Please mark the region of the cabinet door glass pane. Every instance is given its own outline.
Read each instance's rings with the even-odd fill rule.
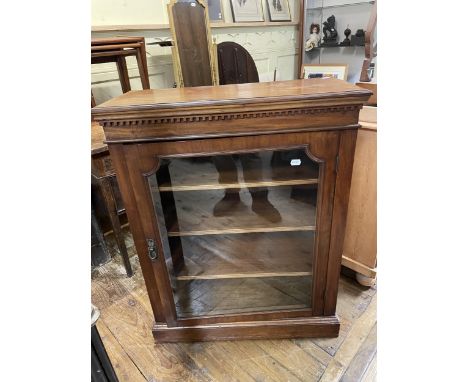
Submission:
[[[304,149],[253,152],[230,155],[219,155],[192,157],[162,158],[158,172],[149,177],[151,192],[163,240],[164,254],[170,277],[178,317],[184,317],[269,311],[303,309],[311,307],[312,274],[315,234],[317,195],[319,179],[319,164],[308,157]]]

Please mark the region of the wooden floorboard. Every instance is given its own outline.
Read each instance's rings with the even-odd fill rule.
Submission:
[[[120,381],[238,381],[363,381],[370,382],[376,380],[376,288],[363,288],[351,278],[342,275],[340,280],[337,311],[342,324],[339,337],[330,339],[257,340],[243,341],[223,341],[199,343],[155,344],[151,331],[153,316],[135,250],[128,234],[127,245],[135,275],[128,279],[119,255],[115,254],[110,262],[94,270],[92,274],[92,301],[101,311],[98,328]],[[116,249],[111,236],[105,239],[110,240],[111,253]]]
[[[358,381],[362,380],[377,351],[376,346],[377,328],[377,324],[374,325],[366,339],[357,352],[353,359],[350,363],[346,371],[341,379],[342,382],[351,382]]]
[[[104,345],[108,353],[116,374],[120,381],[146,382],[146,378],[142,375],[140,371],[116,339],[109,330],[102,320],[98,320],[97,327],[98,330]]]

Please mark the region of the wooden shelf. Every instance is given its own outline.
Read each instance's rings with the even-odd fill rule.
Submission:
[[[218,235],[239,233],[274,232],[305,231],[315,231],[316,212],[315,205],[303,201],[305,197],[309,197],[311,202],[314,198],[313,194],[316,189],[314,185],[294,186],[296,199],[291,198],[292,187],[279,187],[269,188],[268,199],[281,216],[281,220],[277,222],[271,222],[272,209],[270,205],[266,203],[258,205],[258,213],[252,211],[251,207],[252,201],[251,195],[247,189],[241,189],[240,194],[241,202],[235,204],[226,212],[226,216],[213,216],[213,209],[217,202],[223,198],[224,194],[223,190],[191,191],[174,194],[177,211],[177,221],[168,231],[169,237],[181,236]]]
[[[320,49],[331,48],[354,48],[359,47],[363,48],[366,46],[362,45],[346,45],[340,46],[342,45],[338,45],[334,46],[322,46],[316,47]]]
[[[313,164],[308,163],[303,166],[298,167],[286,166],[275,166],[273,171],[267,160],[263,158],[262,170],[254,173],[252,169],[244,169],[224,170],[225,179],[238,179],[238,182],[224,183],[219,183],[219,172],[211,161],[207,160],[198,162],[187,159],[172,159],[169,166],[169,170],[171,175],[171,182],[167,181],[163,181],[159,186],[159,191],[163,192],[207,190],[241,188],[270,187],[297,185],[318,184],[318,166]],[[246,179],[259,179],[256,181],[246,181]]]
[[[171,231],[167,233],[169,237],[197,236],[206,235],[218,235],[231,234],[254,233],[263,233],[280,232],[303,231],[315,231],[317,226],[279,226],[277,227],[267,227],[245,228],[235,228],[217,229],[207,230],[175,231]]]
[[[267,187],[272,187],[294,185],[300,185],[317,184],[319,179],[294,179],[292,180],[264,181],[252,182],[224,183],[220,183],[216,184],[212,183],[175,186],[163,186],[159,187],[159,191],[163,192],[172,191],[187,191],[206,190],[223,189],[244,188]]]
[[[290,21],[274,22],[270,22],[267,21],[263,22],[250,22],[228,23],[212,23],[210,24],[211,28],[227,28],[248,27],[260,27],[283,26],[296,26],[300,24],[296,21]]]
[[[96,25],[91,27],[91,32],[112,32],[135,31],[158,30],[170,30],[169,24],[137,24],[135,25]],[[296,21],[290,21],[288,22],[243,22],[235,23],[215,22],[210,24],[211,28],[227,28],[250,27],[261,27],[284,26],[297,26],[300,24]]]
[[[327,9],[344,7],[360,5],[367,4],[372,5],[376,1],[372,0],[357,0],[355,1],[351,1],[347,3],[336,4],[332,4],[327,6],[320,6],[307,8],[306,11],[315,10],[320,10]]]
[[[186,237],[181,239],[181,248],[185,261],[185,265],[177,274],[177,280],[212,279],[267,277],[294,277],[311,275],[314,243],[314,232],[306,232],[276,233],[257,233],[245,236],[233,235]]]

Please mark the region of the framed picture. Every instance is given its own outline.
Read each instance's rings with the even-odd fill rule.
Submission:
[[[222,0],[207,0],[208,9],[209,17],[210,22],[220,22],[224,21],[224,18],[222,6]]]
[[[234,22],[247,22],[264,21],[263,11],[262,4],[262,0],[230,0],[232,9]]]
[[[348,64],[303,64],[302,67],[302,78],[306,79],[315,78],[335,78],[347,81],[348,68]]]
[[[268,8],[269,13],[271,21],[291,21],[290,9],[288,0],[267,0]]]

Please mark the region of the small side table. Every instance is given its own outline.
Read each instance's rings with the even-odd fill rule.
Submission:
[[[107,146],[104,142],[104,133],[102,127],[96,122],[91,123],[92,134],[91,157],[91,170],[92,176],[98,184],[103,196],[117,244],[122,257],[128,278],[134,274],[131,266],[120,223],[119,214],[124,212],[124,209],[119,210],[117,206],[116,197],[112,184],[115,180],[115,172]]]
[[[91,40],[91,63],[95,64],[112,62],[116,63],[123,93],[125,93],[131,90],[130,82],[125,58],[128,56],[135,56],[136,58],[143,89],[149,89],[150,87],[146,55],[145,42],[144,37],[117,37],[115,38],[100,38]]]

